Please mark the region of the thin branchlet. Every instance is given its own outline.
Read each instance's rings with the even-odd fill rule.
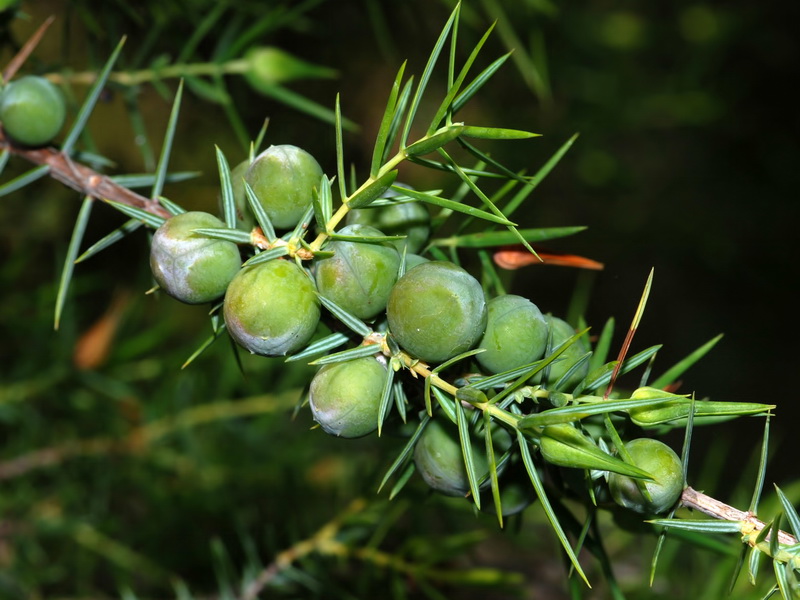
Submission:
[[[765,528],[766,523],[755,516],[752,512],[740,510],[692,488],[688,485],[682,492],[680,501],[681,505],[690,509],[699,511],[707,515],[717,519],[744,523],[742,533],[747,537],[753,532],[757,533]],[[793,535],[781,530],[778,535],[779,544],[790,545],[795,545],[798,541]],[[771,537],[771,533],[767,538]]]
[[[6,150],[34,164],[48,167],[50,177],[85,196],[101,199],[111,200],[122,204],[138,208],[155,215],[166,218],[172,216],[156,200],[147,198],[115,182],[110,178],[71,158],[54,147],[30,148],[15,145],[0,130],[0,150]]]

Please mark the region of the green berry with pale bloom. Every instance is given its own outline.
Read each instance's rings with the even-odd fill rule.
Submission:
[[[397,281],[390,294],[387,306],[387,316],[391,334],[401,347],[415,357],[428,362],[443,362],[474,347],[485,331],[487,316],[485,297],[480,283],[464,269],[448,261],[433,261],[420,264],[410,269]]]
[[[334,253],[332,257],[317,260],[315,267],[315,277],[319,293],[360,319],[370,319],[384,311],[390,291],[397,279],[400,257],[394,246],[389,242],[374,243],[336,240],[328,245],[325,249]],[[375,228],[365,225],[354,224],[346,226],[337,233],[344,235],[364,237],[380,237],[384,234]]]
[[[225,298],[223,312],[227,330],[235,341],[252,353],[267,356],[281,356],[295,352],[305,346],[315,331],[320,318],[319,302],[313,282],[303,269],[290,260],[276,259],[267,262],[242,268],[230,283]]]
[[[386,375],[386,368],[372,356],[325,365],[317,373],[311,382],[309,394],[309,403],[314,420],[318,422],[323,430],[332,435],[348,438],[355,438],[367,435],[377,429],[381,401]]]
[[[648,472],[655,480],[642,482],[650,496],[649,500],[642,494],[636,479],[614,473],[609,474],[608,483],[611,496],[617,504],[636,512],[647,514],[658,514],[667,512],[676,504],[683,490],[684,478],[681,461],[677,454],[667,445],[657,440],[646,438],[639,438],[625,443],[625,447],[634,465]]]
[[[267,213],[274,227],[280,229],[289,229],[296,226],[312,202],[314,190],[319,188],[323,170],[311,154],[293,145],[273,145],[257,156],[249,166],[244,176]]]
[[[501,373],[528,364],[541,358],[545,352],[548,335],[548,324],[538,307],[527,299],[516,295],[504,295],[492,299],[487,303],[488,319],[485,333],[478,345],[486,350],[476,356],[478,363],[490,373]]]
[[[151,243],[150,262],[153,277],[162,289],[172,297],[189,304],[198,304],[213,301],[224,294],[230,282],[239,271],[241,263],[238,247],[232,242],[209,238],[193,232],[197,228],[225,228],[224,222],[209,213],[193,211],[174,216],[166,221],[156,230]]]
[[[428,486],[443,494],[451,496],[464,496],[470,491],[470,487],[458,431],[455,425],[448,421],[430,420],[414,448],[414,459],[416,468]],[[471,443],[473,463],[479,480],[488,473],[489,467],[483,437],[472,434]],[[501,456],[511,443],[510,435],[503,429],[497,426],[493,431],[493,443],[497,457]],[[481,489],[487,486],[491,483],[487,477]],[[502,473],[503,467],[498,467],[498,473]]]

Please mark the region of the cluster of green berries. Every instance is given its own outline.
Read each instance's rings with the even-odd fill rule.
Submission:
[[[351,210],[343,227],[321,248],[326,252],[305,263],[291,258],[278,258],[244,267],[239,247],[234,242],[203,236],[196,229],[226,227],[220,219],[208,213],[188,212],[170,218],[154,233],[151,250],[151,269],[161,289],[181,301],[194,304],[223,300],[222,309],[227,331],[236,342],[251,353],[275,357],[295,354],[307,346],[321,328],[320,296],[366,324],[392,343],[376,345],[374,355],[322,365],[309,385],[308,401],[314,420],[329,434],[349,438],[367,436],[378,428],[388,368],[392,368],[388,348],[393,345],[412,360],[435,366],[478,347],[474,365],[482,374],[498,374],[534,363],[556,351],[576,334],[574,329],[562,319],[543,314],[531,300],[511,294],[487,298],[481,285],[469,272],[452,262],[427,259],[417,254],[427,244],[431,222],[426,206],[390,191],[377,206]],[[312,155],[292,145],[271,146],[252,161],[232,169],[237,227],[249,231],[256,222],[244,193],[248,184],[276,229],[293,229],[307,211],[324,172]],[[457,428],[447,419],[431,419],[415,446],[414,459],[417,471],[431,488],[447,495],[465,496],[470,490]],[[613,475],[609,481],[612,497],[625,506],[658,512],[676,501],[672,471],[666,482],[648,482],[649,500],[642,496],[639,484],[629,478]],[[587,376],[587,345],[579,337],[534,381],[551,389],[571,391]],[[663,472],[674,466],[659,448],[654,449],[645,440],[627,449],[637,464]],[[516,485],[513,473],[504,489],[503,513],[519,511],[535,499],[530,484]],[[511,437],[500,426],[493,437],[498,457],[511,446]],[[485,449],[475,446],[476,470],[489,475]],[[511,461],[505,461],[499,471],[523,471]]]
[[[48,80],[42,77],[29,75],[21,77],[6,84],[0,93],[0,120],[5,134],[19,144],[34,147],[46,145],[61,131],[66,117],[66,102],[60,89]]]

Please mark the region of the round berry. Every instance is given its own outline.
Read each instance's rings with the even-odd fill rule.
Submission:
[[[51,141],[59,132],[63,126],[66,114],[66,104],[62,93],[59,88],[45,78],[37,76],[25,76],[9,83],[3,91],[0,103],[0,120],[7,135],[21,144],[32,146],[42,146]]]
[[[235,243],[210,238],[194,233],[197,228],[220,228],[225,226],[223,222],[209,213],[193,211],[176,215],[164,222],[156,231],[151,242],[150,264],[153,275],[160,287],[169,295],[185,303],[196,304],[213,301],[224,294],[230,282],[240,269],[241,260],[239,251]]]
[[[370,319],[384,310],[392,287],[396,281],[400,260],[399,254],[390,242],[372,243],[335,240],[325,248],[335,254],[331,257],[317,261],[315,267],[315,277],[318,289],[321,294],[360,319]],[[345,227],[338,232],[343,235],[366,237],[377,237],[384,236],[382,232],[370,226],[354,224]]]
[[[475,357],[483,368],[492,373],[500,373],[528,364],[541,358],[545,352],[548,334],[548,324],[538,307],[527,299],[516,295],[505,295],[494,298],[487,303],[487,312],[488,316],[486,330],[478,345],[486,350]]]
[[[432,362],[442,362],[470,349],[479,341],[485,330],[487,315],[485,298],[480,283],[461,267],[447,261],[433,261],[423,263],[409,270],[397,281],[390,294],[387,306],[387,314],[390,331],[397,342],[408,352],[419,359]]]
[[[433,489],[446,495],[455,496],[464,496],[470,491],[470,487],[457,428],[452,423],[432,420],[428,424],[416,444],[414,451],[414,459],[416,468],[426,483]],[[479,480],[487,474],[489,469],[483,437],[473,435],[471,441],[473,463]],[[510,437],[503,428],[493,429],[493,443],[496,447],[496,458],[510,445]],[[480,488],[483,489],[491,484],[487,478]],[[502,473],[502,467],[497,471]]]
[[[255,193],[270,219],[274,227],[282,229],[292,228],[298,223],[312,202],[313,189],[319,188],[323,170],[311,154],[293,145],[273,145],[256,157],[245,173],[245,179]]]
[[[296,264],[288,260],[277,259],[243,268],[230,283],[224,301],[224,318],[228,331],[235,341],[252,353],[267,356],[282,356],[296,351],[304,346],[314,333],[320,318],[319,304],[312,279]]]
[[[386,368],[372,356],[348,361],[329,364],[322,367],[314,377],[310,385],[309,402],[314,420],[329,434],[349,438],[363,437],[377,429],[381,399],[386,375]]]
[[[636,480],[632,478],[614,473],[608,475],[609,492],[616,503],[633,511],[646,514],[657,514],[666,512],[674,506],[681,494],[684,486],[684,477],[680,458],[670,447],[657,440],[646,438],[641,438],[625,443],[625,447],[635,465],[650,473],[654,480],[643,482],[651,498],[649,502],[643,495]]]

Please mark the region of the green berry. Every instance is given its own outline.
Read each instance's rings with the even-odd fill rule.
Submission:
[[[405,235],[405,239],[399,240],[396,244],[400,252],[407,245],[407,253],[417,253],[425,244],[430,234],[430,214],[424,204],[414,201],[405,201],[403,202],[396,202],[389,205],[373,206],[352,210],[347,215],[347,224],[361,224],[373,226],[388,235]],[[387,199],[399,196],[399,192],[390,189],[382,197]]]
[[[492,373],[500,373],[528,364],[541,358],[545,352],[548,334],[548,324],[538,307],[527,299],[516,295],[505,295],[494,298],[487,303],[488,316],[486,330],[479,346],[487,350],[476,356],[478,363],[485,369]]]
[[[275,228],[286,229],[295,227],[312,202],[313,189],[319,188],[323,171],[315,159],[307,152],[293,145],[273,145],[256,157],[245,173],[245,179],[259,199]]]
[[[243,268],[230,283],[224,302],[224,318],[228,331],[235,341],[252,353],[268,356],[282,356],[296,351],[304,346],[314,333],[320,318],[319,304],[313,282],[300,266],[288,260],[277,259]]]
[[[376,243],[354,242],[337,240],[330,243],[326,248],[334,253],[332,257],[319,260],[315,266],[315,277],[320,294],[329,299],[344,309],[361,319],[370,319],[385,309],[389,294],[396,280],[400,261],[399,255],[394,246],[388,242]],[[381,231],[369,226],[356,224],[347,226],[338,232],[343,235],[366,237],[379,237],[384,235]]]
[[[407,271],[397,282],[391,292],[387,306],[387,314],[390,331],[397,342],[408,352],[419,359],[431,362],[443,362],[474,347],[484,333],[487,318],[486,303],[480,283],[466,271],[452,263],[444,261],[431,261],[419,265]]]
[[[435,490],[446,495],[455,496],[465,496],[470,490],[469,483],[457,428],[452,423],[433,420],[428,423],[414,448],[414,459],[416,468],[426,483]],[[473,462],[479,480],[488,473],[489,468],[482,436],[472,435],[471,442]],[[499,427],[493,430],[493,442],[496,447],[496,456],[500,456],[510,445],[510,437],[506,431]],[[487,487],[491,482],[487,479],[481,487]]]
[[[657,514],[666,512],[676,504],[684,488],[684,477],[680,458],[670,447],[657,440],[645,438],[639,438],[626,443],[625,447],[635,465],[650,473],[655,480],[643,483],[651,497],[649,501],[644,497],[635,479],[614,473],[608,475],[609,492],[616,503],[633,511],[646,514]]]
[[[313,417],[327,433],[347,438],[362,437],[376,430],[386,373],[385,367],[372,356],[353,360],[325,365],[317,373],[310,384],[309,402]]]
[[[583,338],[579,338],[564,351],[550,366],[548,381],[552,386],[572,368],[589,350]],[[552,332],[552,348],[557,349],[568,339],[576,333],[575,329],[564,320],[548,315],[547,319]],[[564,391],[571,391],[581,382],[588,372],[589,365],[588,361],[584,361],[577,368],[558,388]]]
[[[205,237],[193,232],[196,228],[224,228],[224,223],[211,214],[203,212],[186,212],[170,218],[156,230],[151,243],[150,263],[153,276],[161,288],[171,296],[185,303],[196,304],[213,301],[223,295],[230,282],[240,269],[241,260],[238,248],[234,243]]]
[[[66,103],[60,89],[45,78],[37,76],[25,76],[9,83],[3,91],[0,103],[0,120],[7,135],[19,143],[30,146],[41,146],[50,142],[59,132],[63,126],[66,114]]]

